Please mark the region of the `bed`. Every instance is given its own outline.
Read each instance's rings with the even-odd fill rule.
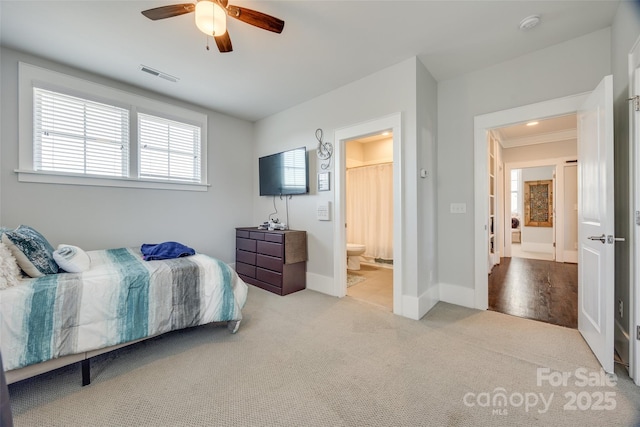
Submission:
[[[35,278],[21,278],[19,284],[0,290],[0,348],[8,383],[13,382],[75,362],[82,362],[83,386],[90,382],[89,359],[98,354],[170,331],[216,322],[225,322],[232,333],[236,332],[242,318],[241,310],[246,300],[248,287],[226,263],[203,254],[170,259],[147,261],[138,248],[120,248],[104,250],[87,251],[91,266],[84,272],[48,274]]]

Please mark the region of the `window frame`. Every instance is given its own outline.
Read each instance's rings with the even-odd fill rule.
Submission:
[[[207,115],[170,104],[75,77],[22,62],[19,62],[18,107],[19,139],[18,167],[15,171],[20,182],[64,184],[134,188],[198,191],[207,191],[209,186],[207,175]],[[129,177],[106,177],[99,175],[84,175],[45,171],[36,171],[34,167],[33,114],[34,109],[33,90],[34,86],[40,88],[129,109]],[[201,183],[180,182],[158,179],[140,179],[139,174],[138,112],[152,115],[197,126],[201,129],[200,164]]]
[[[513,207],[513,202],[511,208],[512,215],[515,211],[519,216],[523,216],[520,208],[522,205],[523,200],[522,197],[522,169],[512,169],[511,171],[510,184],[511,188],[510,195],[513,200],[513,193],[516,193],[517,202],[517,206]],[[513,176],[514,172],[517,175],[515,180],[516,184],[516,188],[514,191],[514,183]]]

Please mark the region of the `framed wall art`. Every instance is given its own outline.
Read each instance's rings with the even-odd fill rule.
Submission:
[[[318,191],[329,191],[330,189],[330,174],[327,170],[327,172],[322,172],[318,173],[318,183],[317,185]]]
[[[553,180],[539,180],[537,181],[524,181],[524,225],[532,227],[553,227]]]

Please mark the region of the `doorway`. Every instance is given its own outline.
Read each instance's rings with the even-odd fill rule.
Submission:
[[[614,352],[613,328],[614,310],[613,286],[606,286],[615,283],[614,244],[618,239],[614,237],[613,180],[614,173],[613,156],[613,80],[611,75],[604,77],[593,91],[583,94],[566,97],[476,117],[474,122],[475,166],[475,299],[477,308],[486,309],[488,305],[487,242],[486,194],[487,190],[486,134],[492,128],[527,121],[578,112],[579,179],[578,188],[580,202],[578,208],[578,256],[581,261],[578,279],[578,330],[606,372],[613,372]]]
[[[486,260],[488,256],[486,241],[487,241],[487,221],[485,213],[488,209],[488,201],[486,195],[488,191],[488,180],[484,177],[488,176],[486,135],[491,129],[508,127],[515,124],[526,123],[532,120],[539,120],[547,118],[575,114],[581,105],[587,98],[589,94],[582,94],[529,105],[476,117],[475,122],[475,145],[476,149],[474,154],[475,174],[475,245],[475,298],[476,308],[484,310],[488,309],[488,272]],[[511,257],[511,249],[510,240],[506,239],[504,249],[504,256]],[[505,158],[505,172],[510,173],[510,167],[518,167]],[[549,163],[549,159],[545,161],[536,163],[532,161],[526,166],[540,166]],[[563,163],[571,158],[561,158]]]
[[[576,113],[542,120],[530,121],[491,130],[492,138],[499,142],[499,158],[503,160],[496,168],[504,173],[504,184],[503,199],[497,203],[505,208],[499,217],[504,218],[503,240],[498,247],[505,247],[500,261],[489,273],[489,310],[572,328],[577,328],[578,277],[577,254],[577,136]]]
[[[334,244],[336,248],[347,248],[346,218],[346,145],[348,141],[382,133],[386,131],[391,133],[393,142],[393,259],[394,263],[393,274],[393,314],[403,315],[402,293],[403,273],[402,267],[403,251],[403,245],[402,224],[404,212],[401,185],[403,174],[401,158],[401,143],[402,139],[401,128],[401,114],[397,113],[388,116],[340,129],[335,132],[335,203]],[[334,252],[334,294],[339,297],[347,296],[347,262],[346,251],[338,250]]]
[[[390,131],[347,141],[345,145],[346,160],[345,165],[346,213],[347,295],[393,312],[393,166],[393,136]]]

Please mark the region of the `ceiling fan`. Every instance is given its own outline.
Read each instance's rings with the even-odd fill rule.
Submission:
[[[196,26],[207,35],[214,37],[219,51],[223,53],[232,51],[232,44],[226,27],[226,17],[228,16],[262,29],[280,34],[284,27],[284,21],[269,15],[251,9],[227,4],[229,0],[198,0],[194,3],[186,3],[163,6],[146,10],[141,12],[146,17],[152,20],[158,20],[195,12],[195,18]]]

